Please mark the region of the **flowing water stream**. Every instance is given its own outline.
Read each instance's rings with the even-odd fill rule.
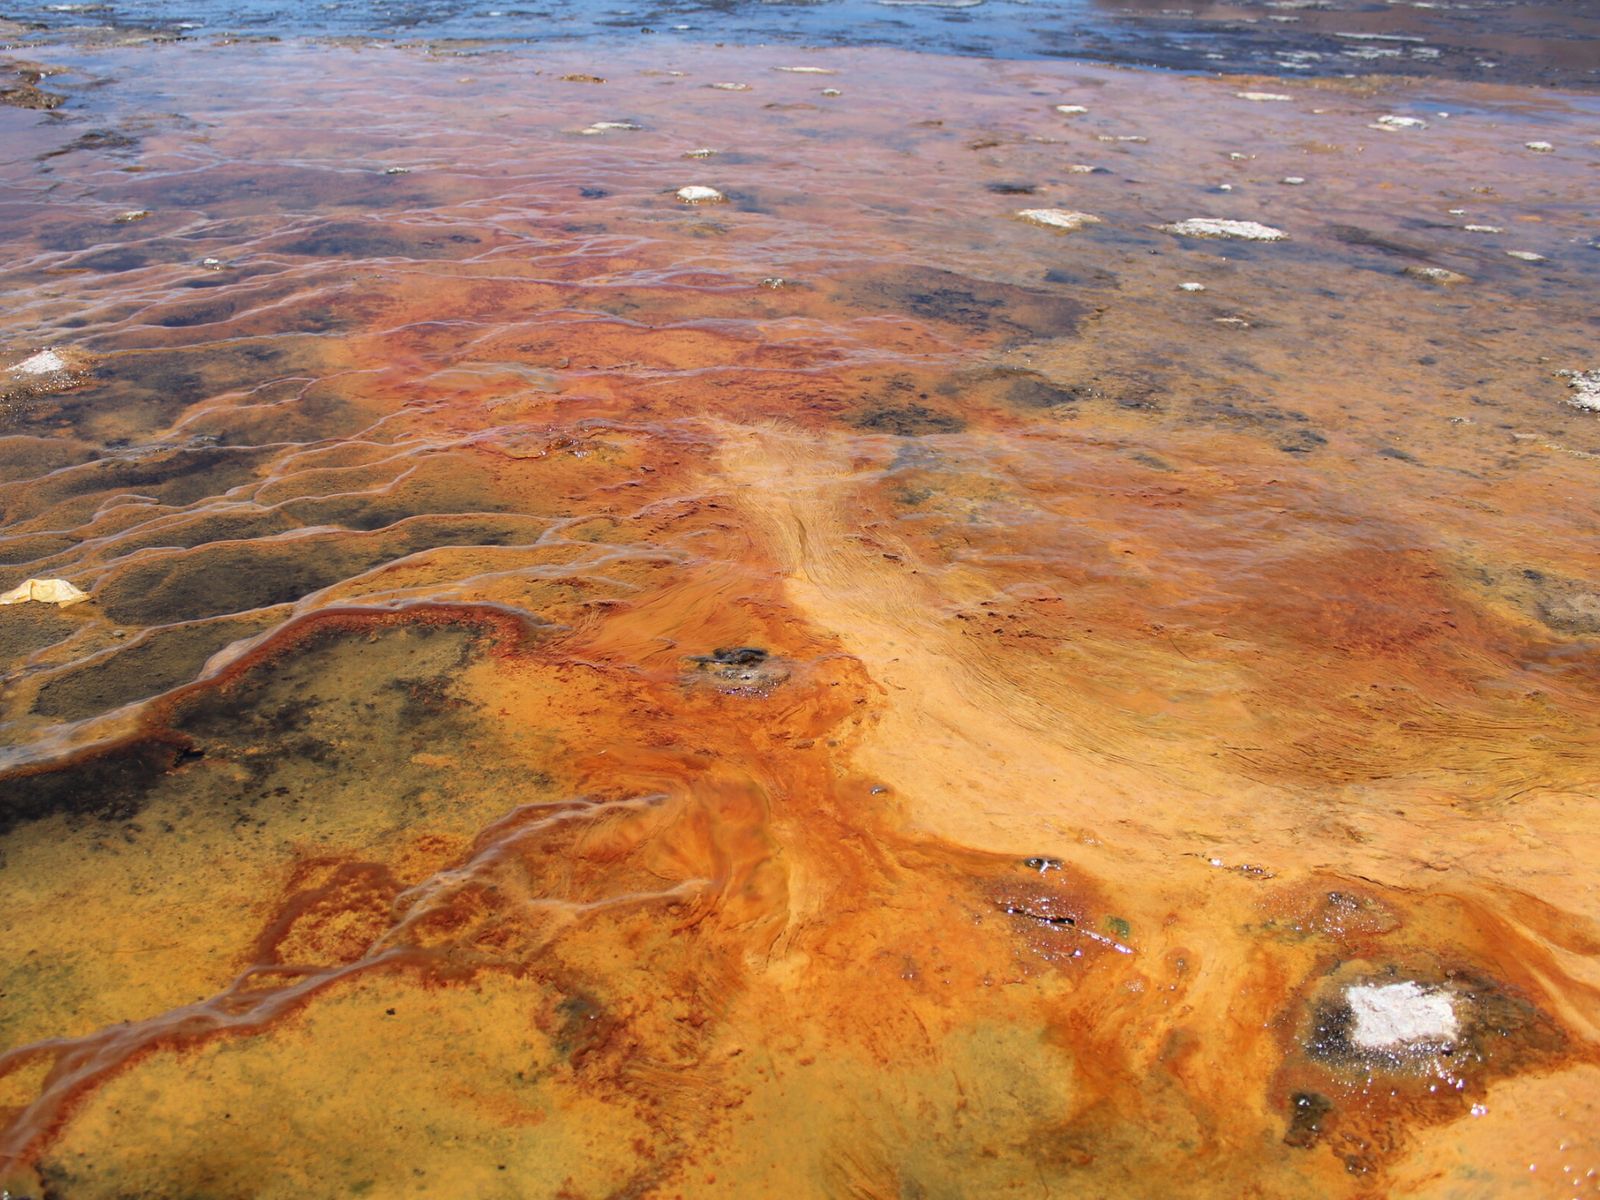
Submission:
[[[489,45],[127,38],[36,41],[11,53],[17,107],[0,107],[0,585],[66,578],[89,600],[0,606],[0,1186],[30,1199],[260,1197],[1559,1197],[1600,1195],[1600,439],[1596,288],[1600,96],[1467,79],[1212,76],[876,47],[625,42]],[[1192,217],[1255,222],[1285,236],[1263,241],[1187,236]]]

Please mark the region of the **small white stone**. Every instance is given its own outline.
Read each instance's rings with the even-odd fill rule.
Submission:
[[[1097,170],[1094,166],[1087,164],[1072,164],[1067,167],[1067,172],[1075,174],[1092,174]]]
[[[1226,183],[1217,185],[1217,190],[1221,192],[1231,192],[1233,189],[1233,185]]]
[[[128,210],[115,215],[114,220],[119,223],[131,223],[145,219],[152,215],[150,210]]]
[[[1489,225],[1473,224],[1467,224],[1462,227],[1464,231],[1477,233],[1492,234],[1497,234],[1504,233],[1504,228]]]
[[[718,152],[712,148],[702,147],[686,151],[683,157],[693,159],[704,159],[712,156]]]
[[[678,189],[676,196],[682,201],[689,204],[716,203],[724,201],[725,197],[721,192],[714,188],[702,185],[689,185]]]
[[[580,131],[584,135],[595,135],[613,131],[634,131],[641,130],[641,126],[635,123],[623,121],[603,121],[594,123]]]
[[[1553,152],[1555,148],[1551,143],[1544,141],[1530,141],[1524,144],[1526,149],[1538,153],[1549,153]]]
[[[1237,98],[1257,102],[1285,102],[1292,101],[1292,96],[1286,94],[1252,91],[1233,93]]]
[[[1465,209],[1456,208],[1448,210],[1449,215],[1456,216],[1465,216],[1468,210]]]
[[[832,98],[842,96],[841,89],[831,87],[822,89],[820,94],[825,97]]]
[[[1162,230],[1182,236],[1201,238],[1225,238],[1262,241],[1275,241],[1286,240],[1288,235],[1280,230],[1257,222],[1210,218],[1191,218],[1183,221],[1161,226]]]
[[[794,66],[792,67],[778,67],[774,70],[789,73],[824,75],[832,75],[837,73],[834,69],[812,66]]]
[[[1283,185],[1296,186],[1304,185],[1307,181],[1304,177],[1294,176],[1287,176],[1280,181]]]
[[[1182,282],[1178,285],[1179,289],[1186,292],[1196,293],[1206,290],[1204,284],[1194,281]]]
[[[1069,116],[1086,114],[1090,111],[1086,106],[1073,104],[1060,104],[1054,106],[1054,111],[1060,114]]]
[[[1346,989],[1345,998],[1355,1019],[1350,1040],[1357,1049],[1372,1051],[1395,1051],[1415,1042],[1450,1043],[1459,1035],[1459,1024],[1452,999],[1447,993],[1425,989],[1413,981],[1384,985],[1356,985]]]
[[[403,166],[392,166],[384,169],[384,174],[392,176],[408,174],[411,169]]]
[[[1078,230],[1087,225],[1101,223],[1101,219],[1091,214],[1069,210],[1044,208],[1020,210],[1016,216],[1032,223],[1069,232]]]
[[[1531,251],[1515,250],[1511,250],[1506,252],[1508,256],[1512,257],[1521,261],[1532,263],[1547,262],[1546,256]]]
[[[16,364],[12,369],[16,373],[28,375],[47,375],[67,370],[67,362],[54,350],[46,350],[37,353]]]
[[[732,82],[718,82],[707,85],[714,89],[732,91],[745,91],[750,90],[750,85],[744,83]]]
[[[1427,122],[1419,118],[1407,117],[1395,115],[1386,115],[1380,117],[1367,127],[1387,131],[1397,131],[1409,129],[1427,129]]]

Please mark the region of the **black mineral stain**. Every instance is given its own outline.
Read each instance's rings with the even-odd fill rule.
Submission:
[[[853,422],[858,428],[901,436],[917,436],[961,432],[965,427],[965,421],[956,415],[934,409],[918,403],[900,405],[881,405],[868,408],[858,413]]]
[[[1286,1145],[1306,1150],[1314,1147],[1324,1131],[1325,1123],[1333,1111],[1333,1103],[1326,1097],[1316,1092],[1299,1092],[1290,1097],[1290,1124],[1283,1140]]]

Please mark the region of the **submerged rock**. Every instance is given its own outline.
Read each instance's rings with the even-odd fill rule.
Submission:
[[[592,124],[579,131],[583,135],[596,135],[614,131],[634,131],[641,130],[641,126],[635,123],[626,121],[600,121]]]
[[[1191,218],[1182,221],[1161,226],[1164,231],[1185,237],[1235,239],[1261,241],[1280,241],[1289,238],[1285,232],[1257,222],[1214,218]]]
[[[1028,222],[1067,232],[1076,231],[1088,225],[1101,223],[1101,219],[1094,215],[1078,211],[1048,208],[1018,210],[1016,216]]]
[[[688,185],[677,190],[676,195],[679,200],[691,204],[719,203],[725,201],[726,197],[721,192],[714,188],[702,185]]]
[[[1407,276],[1427,282],[1442,285],[1454,285],[1468,282],[1468,277],[1444,268],[1419,265],[1406,266],[1403,273]]]
[[[1529,251],[1517,250],[1511,250],[1506,252],[1508,256],[1521,261],[1532,263],[1541,263],[1549,260],[1544,255]]]

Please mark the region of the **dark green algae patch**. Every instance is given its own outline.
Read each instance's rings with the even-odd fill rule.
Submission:
[[[428,747],[448,746],[463,740],[472,705],[454,693],[454,677],[479,654],[516,654],[533,645],[541,629],[533,617],[492,606],[424,604],[391,610],[329,609],[304,617],[257,646],[214,678],[190,684],[157,701],[145,717],[144,731],[113,745],[92,748],[61,761],[33,764],[0,774],[0,835],[55,814],[101,826],[105,837],[126,833],[156,789],[183,785],[177,777],[200,761],[235,764],[235,787],[209,794],[206,803],[215,806],[237,805],[241,821],[263,806],[292,802],[296,791],[273,782],[278,774],[353,772],[355,778],[384,778],[386,791],[404,799],[405,756]],[[75,677],[68,676],[41,694],[47,706],[70,706]]]

